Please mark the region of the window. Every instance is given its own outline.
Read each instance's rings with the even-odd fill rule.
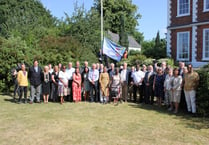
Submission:
[[[177,3],[178,7],[177,5],[178,11],[177,9],[178,13],[177,11],[179,17],[180,16],[185,16],[190,14],[190,0],[178,0],[178,5]]]
[[[203,59],[205,60],[209,60],[209,29],[204,29],[203,32]]]
[[[204,0],[204,9],[203,7],[204,11],[209,11],[209,0]]]
[[[190,40],[190,33],[188,32],[178,32],[177,35],[177,60],[185,60],[183,61],[189,60],[189,51],[190,45],[189,47],[190,42],[189,44]]]

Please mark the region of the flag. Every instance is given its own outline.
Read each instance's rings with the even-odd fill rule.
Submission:
[[[123,55],[125,51],[125,47],[123,47],[119,45],[118,45],[110,40],[104,37],[103,44],[103,54],[104,54],[113,59],[119,62],[123,56]]]

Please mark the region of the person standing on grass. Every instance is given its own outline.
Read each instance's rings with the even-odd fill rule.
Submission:
[[[187,107],[188,112],[193,114],[194,116],[196,113],[196,90],[198,86],[199,82],[199,77],[198,73],[193,71],[193,68],[191,64],[189,64],[187,68],[188,70],[188,74],[187,72],[184,76],[183,82],[184,86],[184,90],[185,96]]]
[[[145,73],[144,72],[140,70],[140,65],[137,65],[136,70],[133,75],[134,84],[133,89],[134,102],[136,103],[137,101],[137,91],[139,91],[140,98],[139,99],[139,103],[142,103],[143,101],[143,96],[142,92],[144,92],[140,89],[142,89],[142,83],[145,76]]]
[[[181,99],[181,91],[182,87],[181,89],[182,83],[182,76],[178,75],[179,73],[178,69],[176,67],[173,72],[174,75],[172,76],[174,76],[172,82],[172,86],[173,100],[175,108],[174,113],[178,113],[179,104]]]
[[[73,100],[74,102],[78,102],[81,101],[81,75],[79,70],[80,69],[76,67],[75,69],[75,73],[73,75],[73,81],[72,85],[73,95]]]
[[[62,67],[62,71],[59,72],[59,77],[58,75],[59,79],[58,88],[58,92],[60,99],[60,103],[63,104],[64,102],[64,96],[65,98],[68,94],[69,96],[68,81],[68,74],[66,72],[66,67],[64,64]]]
[[[82,85],[84,92],[84,101],[89,100],[90,85],[90,83],[88,79],[89,72],[89,68],[87,67],[85,67],[83,72],[82,73],[81,78],[82,76]]]
[[[129,100],[132,101],[133,93],[133,83],[134,85],[133,75],[135,71],[135,67],[133,66],[132,65],[131,70],[129,73],[128,78],[129,76],[128,83],[128,90],[129,96]]]
[[[151,104],[151,106],[154,102],[154,98],[153,85],[153,83],[155,74],[153,70],[153,66],[151,65],[149,65],[148,68],[148,70],[145,74],[144,80],[145,86],[145,101],[144,99],[145,104]]]
[[[103,71],[100,75],[99,81],[100,85],[100,92],[101,90],[100,95],[100,102],[104,104],[106,104],[108,100],[109,92],[109,86],[108,88],[109,84],[109,74],[107,72],[107,68],[105,67],[104,66]]]
[[[168,68],[168,73],[165,78],[164,85],[164,89],[165,97],[164,95],[165,99],[164,97],[165,101],[165,105],[168,107],[170,107],[169,110],[172,110],[172,101],[173,103],[172,99],[173,91],[172,93],[172,88],[173,74],[173,70],[170,68]]]
[[[58,66],[54,66],[54,71],[52,73],[52,78],[51,76],[52,82],[51,96],[53,101],[54,102],[58,100],[58,99],[57,95],[58,97],[58,88],[59,76],[58,78],[59,75]]]
[[[50,92],[50,85],[51,79],[51,75],[49,71],[49,67],[48,66],[44,66],[44,72],[42,74],[42,91],[44,102],[44,103],[48,103],[49,96]]]
[[[158,106],[161,106],[162,104],[162,100],[164,96],[164,83],[165,77],[163,76],[165,76],[163,71],[161,67],[158,67],[157,72],[157,73],[154,78],[153,88],[155,96],[157,97],[157,102]]]
[[[68,86],[70,93],[68,96],[68,101],[73,101],[73,93],[72,89],[73,75],[74,71],[75,73],[75,68],[73,68],[72,63],[73,62],[69,62],[68,65],[68,70],[67,68],[66,72],[68,76]]]
[[[97,101],[96,102],[98,101],[98,84],[99,76],[99,72],[96,68],[96,64],[94,64],[96,63],[92,64],[92,68],[90,72],[89,73],[88,80],[89,78],[90,86],[90,90],[91,102]],[[95,92],[95,96],[94,98],[93,92]]]
[[[114,99],[114,103],[116,103],[120,98],[121,84],[121,80],[119,72],[119,68],[116,68],[114,72],[116,72],[112,75],[110,83],[110,90],[111,94],[110,92],[110,97],[109,101],[111,102],[112,98]]]
[[[127,68],[127,63],[124,63],[123,66],[123,68],[120,75],[121,80],[122,92],[122,97],[123,101],[127,102],[128,90],[128,78],[129,72]]]
[[[25,64],[22,64],[21,66],[21,70],[19,71],[17,75],[17,79],[19,87],[20,92],[19,95],[19,103],[22,103],[22,95],[24,91],[24,100],[25,98],[24,102],[27,103],[27,95],[28,81],[28,73],[25,68]]]
[[[42,81],[41,78],[42,74],[42,70],[41,67],[38,66],[38,62],[39,61],[35,60],[34,59],[33,66],[29,68],[28,79],[29,77],[30,83],[30,88],[31,86],[30,94],[31,92],[30,99],[30,104],[32,104],[34,100],[35,95],[36,97],[37,103],[40,103],[41,86]]]

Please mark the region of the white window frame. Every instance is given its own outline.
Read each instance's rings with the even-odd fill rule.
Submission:
[[[176,53],[177,51],[176,56],[177,60],[180,61],[189,61],[190,57],[190,32],[188,31],[185,31],[181,32],[177,32],[177,46],[176,49],[177,47]],[[188,36],[188,58],[179,58],[179,44],[180,46],[179,41],[179,35],[182,34],[187,34]]]
[[[203,7],[203,12],[208,12],[209,10],[209,8],[206,8],[206,4],[207,0],[204,0]],[[209,0],[208,1],[209,3]]]
[[[178,0],[177,3],[177,17],[188,16],[190,15],[190,9],[191,5],[190,0],[188,0],[189,4],[188,9],[188,13],[182,14],[178,13],[180,12],[180,5],[179,7],[180,0]]]
[[[205,47],[206,39],[205,40],[206,31],[208,31],[209,33],[209,28],[205,29],[203,29],[203,49],[202,47],[203,53],[202,55],[203,57],[202,56],[203,60],[209,60],[209,56],[207,57],[205,57],[205,49],[206,45]]]

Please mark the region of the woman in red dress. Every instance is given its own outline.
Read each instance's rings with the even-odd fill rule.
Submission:
[[[73,81],[72,85],[73,91],[73,101],[76,102],[81,101],[81,76],[79,70],[79,68],[77,68],[76,67],[75,72],[73,75]]]

